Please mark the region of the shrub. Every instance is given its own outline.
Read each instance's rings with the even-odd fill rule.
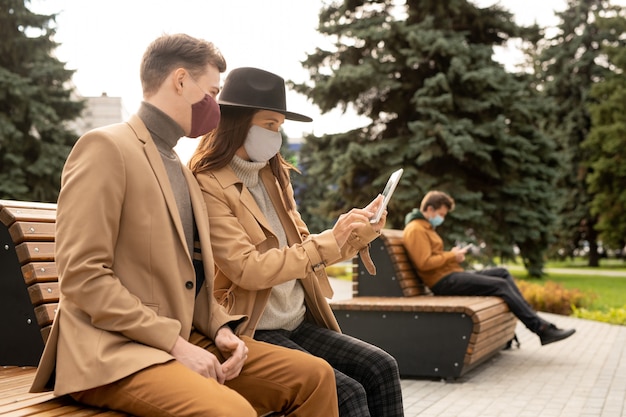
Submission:
[[[352,264],[341,263],[339,264],[331,265],[326,267],[326,272],[329,277],[345,280],[349,280],[348,281],[352,280]]]
[[[623,308],[611,308],[607,311],[588,310],[584,308],[579,308],[573,307],[573,316],[579,318],[603,322],[611,324],[622,325],[626,325],[626,304]]]
[[[517,282],[521,292],[524,297],[535,310],[564,315],[571,315],[574,308],[580,308],[587,305],[596,296],[592,294],[586,294],[577,289],[566,289],[561,285],[552,281],[547,281],[543,284],[539,284],[523,280]]]

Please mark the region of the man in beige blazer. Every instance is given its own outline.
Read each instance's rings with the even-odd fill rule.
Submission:
[[[87,404],[119,410],[138,416],[253,416],[275,410],[289,416],[338,416],[333,368],[314,356],[236,336],[237,331],[248,317],[230,315],[213,300],[213,266],[207,210],[195,178],[181,165],[173,149],[180,136],[196,137],[212,130],[219,120],[219,108],[215,101],[226,61],[211,43],[184,35],[164,35],[149,45],[142,60],[141,73],[144,101],[128,122],[90,131],[78,140],[65,164],[57,211],[56,257],[61,291],[60,306],[31,390],[37,392],[53,386],[56,395],[68,394]]]

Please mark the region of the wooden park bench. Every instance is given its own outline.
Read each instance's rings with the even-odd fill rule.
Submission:
[[[503,300],[498,297],[470,296],[436,296],[423,284],[407,254],[403,243],[401,230],[384,229],[379,237],[371,243],[370,253],[377,270],[375,277],[369,274],[358,256],[353,261],[353,298],[334,301],[330,303],[343,332],[383,348],[397,359],[401,376],[450,379],[458,378],[499,352],[508,345],[514,337],[517,320]]]
[[[55,397],[51,392],[32,394],[28,392],[53,321],[59,300],[59,290],[57,270],[54,260],[54,248],[56,204],[0,200],[0,341],[0,416],[127,416],[122,413],[94,408],[77,403],[70,396]]]
[[[55,397],[52,392],[40,393],[28,393],[56,312],[59,300],[59,287],[54,255],[56,204],[0,200],[0,241],[1,245],[0,262],[0,415],[7,417],[12,416],[68,417],[91,416],[123,417],[128,414],[86,406],[75,401],[69,396]],[[279,415],[270,413],[265,416]]]

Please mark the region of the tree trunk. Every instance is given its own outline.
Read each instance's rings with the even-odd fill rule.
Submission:
[[[589,218],[587,222],[587,227],[586,234],[589,245],[589,254],[588,267],[599,267],[600,254],[599,254],[598,250],[597,233],[594,227],[595,225],[595,219]]]

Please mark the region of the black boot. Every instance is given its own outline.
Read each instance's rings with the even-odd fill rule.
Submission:
[[[544,324],[540,329],[538,333],[542,345],[544,345],[562,340],[569,337],[575,333],[575,329],[561,329],[557,328],[554,324]]]

